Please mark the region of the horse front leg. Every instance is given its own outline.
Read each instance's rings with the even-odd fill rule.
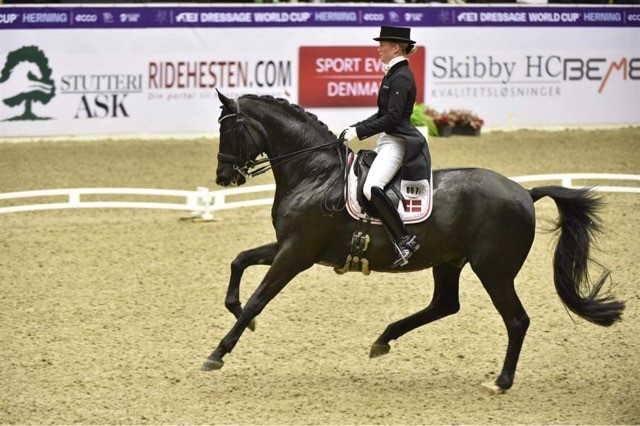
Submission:
[[[278,251],[278,242],[268,244],[241,252],[237,256],[231,264],[231,272],[229,284],[224,306],[238,319],[242,312],[242,306],[240,300],[240,284],[244,271],[249,267],[255,265],[271,265]],[[255,331],[255,319],[247,326],[251,331]]]
[[[223,356],[232,351],[243,333],[253,320],[266,306],[296,275],[312,266],[314,262],[303,258],[299,250],[292,249],[286,250],[281,249],[275,257],[271,266],[260,284],[249,299],[240,314],[235,324],[203,364],[202,370],[207,371],[220,369],[224,365]]]

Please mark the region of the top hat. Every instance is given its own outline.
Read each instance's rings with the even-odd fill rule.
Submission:
[[[402,43],[415,44],[416,42],[410,39],[410,28],[402,27],[385,26],[381,26],[380,36],[373,39],[376,41],[389,41],[398,43],[398,42]]]

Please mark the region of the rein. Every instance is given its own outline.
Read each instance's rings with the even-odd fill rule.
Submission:
[[[304,149],[280,156],[272,158],[263,158],[256,161],[249,161],[242,167],[233,167],[246,178],[253,177],[264,173],[291,160],[300,155],[303,154],[330,146],[334,146],[340,143],[336,141]],[[252,168],[263,164],[269,162],[270,164],[255,170],[249,171]]]
[[[346,196],[344,194],[338,204],[329,204],[330,189],[342,178],[346,183],[348,174],[348,163],[349,147],[345,144],[345,140],[344,136],[346,131],[342,131],[337,140],[316,146],[305,148],[294,152],[271,158],[262,158],[258,160],[247,160],[237,155],[231,155],[222,153],[218,153],[218,161],[232,164],[233,169],[241,175],[247,180],[264,173],[289,161],[301,155],[332,146],[337,148],[341,164],[342,173],[340,174],[330,183],[325,192],[323,206],[325,212],[330,216],[335,212],[341,212],[346,206]],[[225,119],[236,117],[236,126],[247,132],[253,144],[261,151],[262,149],[259,144],[255,139],[247,124],[240,115],[240,107],[239,100],[235,98],[236,112],[225,115],[219,118],[218,123],[222,123]],[[244,166],[239,166],[242,162],[244,162]],[[344,148],[344,153],[341,152],[341,148]]]
[[[331,146],[335,146],[342,143],[342,134],[338,141],[334,141],[320,145],[303,149],[276,157],[270,158],[262,158],[258,160],[245,160],[240,157],[222,153],[218,153],[218,160],[233,164],[233,169],[242,175],[247,180],[251,178],[262,174],[300,155]],[[255,145],[259,147],[247,125],[239,115],[240,108],[238,100],[236,98],[237,113],[233,113],[222,116],[218,121],[219,124],[227,118],[236,117],[236,124],[244,127]],[[269,162],[269,164],[256,169],[255,168]],[[237,164],[246,161],[242,167]]]

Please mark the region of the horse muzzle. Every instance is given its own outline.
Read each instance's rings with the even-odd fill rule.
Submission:
[[[238,186],[242,185],[246,182],[246,178],[240,173],[232,167],[224,167],[218,166],[216,173],[216,184],[220,186],[226,187],[231,186]]]

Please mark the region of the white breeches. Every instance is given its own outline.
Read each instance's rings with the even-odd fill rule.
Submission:
[[[402,165],[405,151],[405,140],[402,138],[391,136],[385,133],[380,133],[375,151],[378,153],[372,165],[363,188],[363,193],[369,201],[371,198],[371,189],[375,186],[382,188],[388,184]]]

